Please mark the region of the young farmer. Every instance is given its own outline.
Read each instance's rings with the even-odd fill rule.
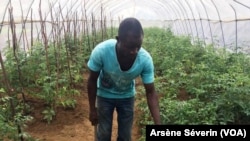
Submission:
[[[90,72],[88,80],[88,95],[90,108],[89,119],[93,126],[97,125],[97,141],[110,141],[111,139],[112,128],[113,112],[117,110],[118,130],[118,134],[117,141],[131,141],[131,135],[134,113],[135,82],[135,77],[141,76],[145,89],[148,105],[155,124],[160,124],[160,117],[158,99],[154,85],[154,68],[153,61],[149,53],[145,49],[141,47],[144,33],[140,22],[134,18],[126,18],[120,23],[116,39],[110,39],[100,43],[94,48],[87,64],[89,68]]]

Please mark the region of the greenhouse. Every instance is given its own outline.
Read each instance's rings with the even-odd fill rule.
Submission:
[[[140,47],[146,50],[152,58],[154,77],[153,82],[158,98],[161,124],[168,125],[250,125],[250,60],[249,56],[250,50],[250,0],[244,0],[1,0],[0,7],[0,99],[0,140],[27,141],[40,140],[57,141],[80,140],[87,141],[96,140],[96,126],[92,126],[89,120],[90,107],[88,99],[90,73],[88,63],[90,61],[92,52],[98,44],[110,39],[116,39],[120,24],[124,19],[133,17],[139,20],[143,29],[143,39]],[[146,141],[146,125],[154,125],[154,120],[151,115],[151,110],[147,94],[146,84],[141,74],[132,81],[136,88],[134,112],[134,119],[131,138],[134,141]],[[116,139],[118,135],[117,112],[114,112],[112,135],[112,141]],[[105,54],[107,57],[111,54]]]

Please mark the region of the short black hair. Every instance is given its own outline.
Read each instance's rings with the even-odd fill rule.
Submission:
[[[127,18],[126,18],[120,23],[118,31],[118,35],[120,40],[125,40],[127,36],[128,31],[129,32],[132,32],[137,35],[140,36],[144,34],[143,31],[142,25],[141,24],[139,20],[135,18],[131,17]]]

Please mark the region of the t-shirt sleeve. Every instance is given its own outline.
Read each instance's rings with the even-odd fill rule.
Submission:
[[[149,57],[146,61],[145,59],[145,64],[141,75],[142,81],[145,85],[146,84],[153,83],[154,81],[154,68],[153,61],[151,56],[149,56]]]
[[[103,65],[101,57],[102,57],[102,53],[99,47],[97,47],[99,46],[95,47],[92,51],[89,59],[87,65],[90,70],[98,72],[96,71],[100,71]]]

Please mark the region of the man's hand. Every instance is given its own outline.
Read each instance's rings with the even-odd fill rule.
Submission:
[[[90,74],[89,75],[87,88],[88,92],[89,106],[90,111],[89,112],[89,119],[93,126],[97,125],[98,121],[97,111],[96,104],[96,99],[97,85],[97,81],[99,74],[99,72],[95,72],[90,70]]]
[[[155,90],[154,83],[150,83],[152,84],[144,84],[146,92],[148,106],[154,121],[154,124],[159,125],[161,124],[160,113],[159,104],[158,97]]]
[[[89,119],[92,125],[94,126],[98,124],[98,118],[97,113],[97,109],[95,108],[94,110],[90,110],[89,115]]]

